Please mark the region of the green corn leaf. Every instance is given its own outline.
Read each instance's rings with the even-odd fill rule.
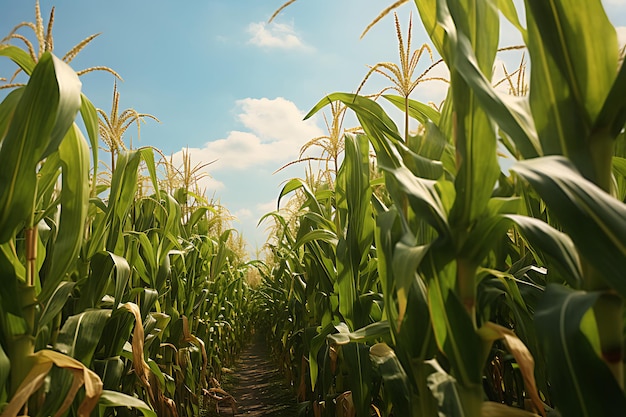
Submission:
[[[15,251],[15,248],[12,242],[0,243],[0,269],[3,273],[2,284],[0,287],[0,298],[2,302],[2,311],[6,313],[10,313],[16,316],[22,316],[22,308],[19,295],[18,284],[25,282],[25,269]]]
[[[518,13],[513,0],[498,0],[498,7],[500,11],[503,15],[515,28],[519,30],[525,43],[527,43],[527,32],[525,28],[521,24],[519,18]]]
[[[3,44],[4,45],[0,45],[0,56],[5,56],[9,58],[21,68],[26,74],[30,75],[35,67],[36,63],[27,51],[23,49],[16,46]]]
[[[364,130],[372,144],[376,152],[379,165],[387,167],[399,167],[401,158],[396,148],[402,143],[402,139],[395,124],[380,105],[371,99],[353,94],[343,93],[333,93],[321,99],[318,103],[304,118],[307,119],[327,105],[335,101],[340,101],[355,112],[361,126]]]
[[[456,66],[458,52],[455,46],[464,38],[470,50],[474,50],[475,61],[479,72],[491,76],[493,63],[498,44],[499,19],[496,11],[489,2],[476,2],[459,0],[451,1],[437,0],[437,20],[447,33],[449,51],[443,55],[450,68],[451,74],[451,94],[454,116],[454,121],[444,121],[455,126],[453,132],[457,155],[456,198],[450,215],[451,223],[461,229],[465,229],[482,214],[489,199],[500,172],[496,156],[496,143],[495,132],[491,122],[475,93],[464,79],[461,69]]]
[[[58,286],[59,282],[65,278],[65,274],[70,271],[76,261],[81,248],[85,222],[88,210],[89,188],[89,153],[87,145],[77,126],[73,125],[68,132],[65,138],[59,147],[59,154],[62,172],[61,213],[56,238],[54,243],[50,265],[46,275],[40,299],[46,300]]]
[[[427,122],[424,124],[425,128],[425,132],[424,136],[420,138],[420,142],[415,152],[419,155],[434,161],[441,161],[445,166],[445,152],[449,152],[453,148],[448,142],[442,131],[432,122]],[[456,173],[456,166],[448,167],[447,164],[445,167],[449,172]]]
[[[608,17],[600,0],[591,0],[580,3],[574,0],[528,0],[526,4],[529,27],[533,24],[535,33],[530,36],[529,50],[534,68],[535,64],[534,56],[537,51],[550,57],[555,68],[564,79],[575,105],[581,108],[578,113],[583,117],[585,124],[589,127],[597,117],[615,80],[618,60],[618,48],[616,32]],[[552,105],[559,105],[562,103],[545,101]]]
[[[157,417],[157,414],[143,401],[137,398],[117,391],[103,390],[99,399],[99,404],[105,407],[128,407],[137,409],[142,413],[144,417]]]
[[[437,23],[437,0],[413,0],[419,12],[424,28],[434,45],[440,56],[445,56],[446,52],[446,48],[444,47],[445,37],[445,32],[441,26]]]
[[[115,305],[121,303],[122,297],[130,279],[130,265],[126,259],[109,252],[102,252],[95,254],[91,261],[91,271],[90,279],[81,287],[81,296],[77,305],[78,312],[91,308],[97,307],[106,293],[107,288],[112,287],[111,282],[112,279],[115,290]]]
[[[350,371],[347,377],[353,396],[354,404],[357,416],[369,416],[371,398],[373,370],[369,352],[369,347],[362,344],[353,343],[342,346],[342,350],[343,356]]]
[[[328,230],[322,229],[317,229],[310,232],[298,239],[294,248],[296,249],[309,243],[315,241],[321,241],[337,245],[338,240],[337,235],[333,232]]]
[[[431,121],[436,125],[438,125],[441,117],[440,113],[433,107],[415,100],[410,99],[408,100],[409,106],[409,115],[424,125]],[[383,95],[383,97],[403,112],[405,109],[405,98],[397,95]]]
[[[480,355],[480,340],[474,329],[472,320],[468,315],[463,305],[455,293],[450,287],[454,282],[454,275],[456,271],[455,263],[448,263],[440,270],[436,270],[434,263],[431,259],[430,264],[423,268],[427,274],[428,284],[428,298],[431,315],[431,320],[436,342],[440,350],[445,353],[451,364],[453,374],[463,387],[470,387],[480,384],[482,365],[478,359]]]
[[[1,345],[0,348],[0,401],[5,402],[7,401],[7,382],[9,381],[9,377],[11,368],[11,364],[10,360]]]
[[[75,282],[63,281],[58,284],[58,285],[54,292],[50,296],[45,304],[44,308],[39,319],[38,326],[40,328],[49,324],[61,311],[65,305],[70,295],[76,284]]]
[[[611,138],[616,138],[620,133],[626,122],[626,102],[622,93],[626,88],[626,65],[622,64],[612,87],[605,101],[601,111],[596,120],[593,130],[595,132],[601,132],[606,131]]]
[[[0,144],[2,144],[9,126],[13,117],[13,113],[15,109],[20,101],[23,94],[25,90],[25,87],[20,87],[10,92],[4,99],[0,104]]]
[[[99,139],[98,130],[98,115],[95,107],[85,95],[81,93],[81,105],[80,109],[81,117],[85,126],[91,149],[92,165],[94,167],[99,167],[98,156],[99,145],[98,143]],[[97,174],[98,169],[94,168],[91,180],[92,182],[92,188],[91,195],[96,196]]]
[[[336,250],[337,276],[337,285],[340,305],[339,310],[345,320],[351,328],[358,327],[366,324],[367,320],[358,305],[357,291],[360,287],[360,276],[366,267],[370,250],[374,237],[374,220],[370,201],[372,193],[369,178],[369,143],[364,136],[346,136],[345,141],[345,158],[337,174],[336,185],[336,217],[338,224],[338,229],[344,231],[344,235],[339,237]]]
[[[311,338],[308,355],[310,372],[311,387],[315,387],[316,385],[319,373],[319,367],[317,357],[319,351],[326,342],[327,336],[332,333],[335,329],[334,323],[329,323],[322,328],[317,330],[317,334]]]
[[[395,285],[398,309],[397,328],[400,329],[407,313],[414,319],[418,318],[418,323],[413,323],[411,329],[416,329],[418,334],[423,335],[429,333],[430,328],[429,313],[426,298],[427,291],[424,283],[417,273],[419,267],[422,261],[426,256],[431,245],[413,246],[401,241],[396,244],[393,254],[392,269]],[[411,292],[415,290],[414,285],[417,286],[419,297],[417,300],[412,300],[413,304],[409,305],[409,299]],[[414,327],[419,323],[419,326]]]
[[[513,138],[515,145],[522,157],[527,159],[539,156],[543,154],[528,98],[514,96],[500,92],[493,88],[490,81],[480,70],[469,41],[460,34],[456,46],[457,50],[455,64],[464,80],[472,89],[483,110],[496,122],[501,129]]]
[[[327,338],[332,344],[343,345],[353,342],[362,343],[370,342],[375,340],[388,338],[390,329],[389,323],[386,321],[380,321],[368,325],[355,331],[351,331],[346,323],[340,323],[335,326],[337,333],[328,334]]]
[[[151,184],[154,190],[155,195],[161,195],[159,187],[159,182],[157,178],[156,167],[154,156],[154,151],[152,147],[145,147],[138,150],[141,156],[144,161],[149,174],[151,180]],[[170,198],[175,199],[167,194],[166,195]]]
[[[277,206],[277,210],[280,209],[280,200],[285,196],[290,193],[296,191],[294,190],[302,189],[308,199],[309,202],[317,202],[315,196],[308,186],[305,181],[299,178],[294,178],[287,182],[281,191],[278,198]],[[319,208],[316,212],[320,212]]]
[[[80,361],[87,366],[90,366],[95,351],[103,332],[105,325],[111,314],[111,310],[105,309],[95,309],[86,311],[77,315],[72,316],[67,319],[62,328],[55,344],[55,349]]]
[[[388,392],[394,407],[394,411],[399,415],[410,416],[412,408],[411,400],[412,395],[409,389],[410,385],[407,375],[403,368],[394,351],[386,343],[378,343],[369,348],[370,359],[377,369],[377,373],[381,376],[386,392]]]
[[[103,383],[103,390],[112,390],[119,389],[121,379],[124,374],[124,363],[120,357],[112,357],[114,358],[100,359],[94,359],[93,364],[93,368],[100,377]]]
[[[440,235],[445,237],[450,236],[450,231],[448,223],[448,217],[441,198],[437,192],[436,181],[423,179],[415,177],[411,171],[405,167],[401,167],[394,169],[385,169],[389,175],[388,180],[396,184],[401,192],[397,194],[398,203],[402,206],[401,202],[406,197],[415,214],[420,217],[434,228]],[[393,188],[389,188],[393,193]]]
[[[605,280],[622,295],[626,295],[626,281],[622,279],[623,267],[626,263],[626,204],[614,198],[580,175],[568,160],[562,157],[552,156],[517,163],[512,170],[529,182],[545,202],[551,213],[574,242],[582,257],[601,273]]]
[[[115,169],[112,175],[106,222],[102,223],[107,230],[100,231],[107,234],[106,245],[106,251],[122,255],[124,242],[122,238],[123,234],[123,227],[126,222],[128,214],[134,202],[137,186],[138,169],[142,154],[138,151],[127,151],[118,155]],[[93,248],[97,250],[101,250],[101,248]]]
[[[180,220],[182,217],[180,204],[170,195],[163,191],[161,193],[161,203],[164,208],[166,216],[167,216],[164,222],[162,222],[162,235],[171,235],[174,242],[177,242],[180,234],[179,228]],[[146,161],[146,164],[154,166],[154,160],[150,162]],[[148,154],[153,158],[152,153]]]
[[[448,417],[466,417],[462,403],[457,380],[443,369],[436,359],[426,361],[427,367],[431,369],[427,379],[428,388],[438,404],[439,414]]]
[[[532,63],[530,101],[535,122],[545,154],[558,154],[568,156],[585,177],[608,189],[610,159],[613,144],[604,130],[622,129],[611,125],[616,116],[607,115],[608,109],[602,114],[601,123],[609,126],[598,126],[599,131],[592,130],[614,83],[618,61],[618,49],[615,30],[608,19],[600,0],[592,0],[579,4],[573,0],[526,1],[526,12],[528,23],[528,47]],[[618,114],[623,106],[616,102],[614,93],[611,100]]]
[[[583,317],[593,306],[600,294],[576,291],[554,284],[548,286],[545,294],[537,307],[535,315],[535,324],[538,336],[547,355],[547,363],[554,397],[557,407],[565,417],[583,417],[619,415],[626,409],[626,397],[615,381],[613,376],[602,360],[598,356],[590,341],[580,328]]]
[[[534,250],[540,251],[541,255],[545,256],[546,264],[559,270],[561,276],[565,278],[570,285],[575,288],[580,288],[582,281],[582,274],[581,263],[575,246],[570,236],[557,230],[541,220],[530,217],[515,215],[506,215],[506,217],[514,222],[520,232],[529,243]],[[551,272],[549,268],[548,273]]]
[[[3,168],[0,172],[0,242],[6,242],[32,213],[34,197],[37,182],[36,171],[38,163],[44,158],[56,150],[72,124],[80,106],[80,82],[76,74],[67,64],[47,52],[42,56],[34,70],[16,108],[0,149],[0,164]]]
[[[440,20],[441,27],[445,29],[449,37],[451,55],[449,65],[454,68],[471,89],[480,103],[482,109],[494,119],[505,132],[515,139],[516,145],[522,155],[526,158],[536,157],[542,154],[527,98],[520,98],[498,92],[491,85],[490,79],[484,75],[492,73],[487,63],[492,59],[490,53],[493,53],[493,38],[486,43],[491,42],[491,46],[475,46],[481,50],[478,52],[473,48],[470,34],[462,31],[458,31],[453,22],[446,16],[445,7],[441,7],[442,13]],[[500,6],[507,17],[521,27],[517,19],[517,14],[513,5],[509,0],[502,0]],[[492,23],[477,23],[481,28],[485,25],[493,24],[493,17],[491,17]],[[490,33],[496,34],[498,30],[490,30]],[[483,53],[485,57],[481,59],[479,52]]]

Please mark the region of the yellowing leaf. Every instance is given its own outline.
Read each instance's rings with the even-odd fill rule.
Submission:
[[[514,332],[500,325],[490,322],[486,322],[478,332],[484,341],[492,342],[499,339],[503,339],[508,350],[514,357],[523,376],[525,389],[531,399],[533,406],[540,412],[542,416],[545,416],[544,408],[536,387],[536,383],[534,375],[534,368],[535,364],[534,359],[528,349],[520,339],[516,336]],[[489,416],[496,416],[504,414],[489,414]]]
[[[80,405],[78,411],[78,417],[87,417],[95,407],[102,392],[103,386],[100,377],[80,362],[68,356],[52,350],[41,350],[33,355],[34,364],[8,405],[4,410],[2,417],[16,417],[31,395],[40,388],[53,365],[66,369],[74,375],[74,380],[65,400],[54,417],[63,415],[71,405],[80,387],[85,386],[85,398]]]

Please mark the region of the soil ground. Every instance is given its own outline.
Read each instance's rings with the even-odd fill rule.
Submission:
[[[237,402],[237,410],[235,414],[229,406],[220,407],[220,416],[271,417],[296,417],[298,407],[294,393],[270,357],[269,351],[261,335],[255,335],[250,346],[244,350],[230,373],[225,376],[222,387],[234,397]]]

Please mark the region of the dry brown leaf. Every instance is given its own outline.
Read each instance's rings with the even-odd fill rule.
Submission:
[[[85,389],[85,398],[79,407],[78,412],[79,417],[88,417],[96,406],[103,389],[103,385],[98,375],[77,360],[61,353],[50,350],[40,350],[33,355],[34,365],[3,412],[2,417],[16,417],[23,406],[34,392],[40,388],[53,365],[72,372],[74,379],[72,387],[68,393],[67,397],[56,415],[62,415],[70,406],[79,388],[84,385]]]
[[[325,401],[317,401],[317,400],[313,402],[313,407],[314,417],[322,417],[323,412],[325,408]]]
[[[131,302],[127,302],[119,307],[129,311],[135,318],[135,324],[133,333],[132,346],[133,361],[136,374],[144,385],[149,388],[150,384],[148,378],[149,367],[144,358],[144,333],[142,319],[140,310],[137,304]]]
[[[335,400],[336,406],[335,410],[336,414],[336,417],[356,417],[356,411],[354,405],[351,391],[347,391],[337,396]]]
[[[537,390],[534,374],[534,359],[528,349],[521,340],[517,337],[513,331],[497,324],[490,322],[486,322],[481,328],[479,332],[484,339],[491,341],[499,339],[503,339],[508,350],[514,357],[519,367],[523,377],[525,388],[531,399],[533,406],[541,415],[545,417],[545,412],[544,407]]]
[[[337,346],[333,344],[333,345],[330,346],[329,351],[330,363],[330,367],[332,374],[336,373],[337,362],[338,358],[338,350]]]
[[[187,342],[191,343],[196,344],[201,352],[202,358],[201,378],[201,382],[204,386],[206,379],[206,371],[208,364],[208,360],[207,356],[204,342],[191,333],[189,329],[188,318],[184,315],[182,316],[183,324],[183,342]]]

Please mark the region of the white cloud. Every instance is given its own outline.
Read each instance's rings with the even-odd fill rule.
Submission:
[[[247,31],[251,36],[249,43],[263,47],[285,49],[291,49],[302,48],[306,47],[296,34],[292,25],[281,23],[273,23],[259,22],[257,23],[250,23],[247,29]]]
[[[253,217],[253,214],[251,210],[244,208],[235,212],[234,215],[237,219],[241,220],[245,219],[249,219]]]
[[[201,148],[189,148],[188,151],[191,156],[192,166],[208,161],[215,161],[204,169],[212,175],[218,172],[242,171],[257,168],[265,168],[274,171],[286,163],[297,159],[302,145],[312,138],[320,136],[324,133],[313,118],[303,122],[304,112],[300,111],[293,102],[280,97],[275,99],[262,98],[258,99],[248,98],[238,101],[237,104],[241,111],[237,117],[246,129],[241,131],[231,131],[226,138],[219,139],[208,142]],[[224,184],[214,178],[206,177],[201,180],[201,185],[209,190],[223,189]],[[173,155],[174,163],[180,163],[182,156],[182,150]]]
[[[620,27],[616,27],[616,29],[618,40],[618,44],[620,48],[626,45],[626,26],[618,26]]]
[[[262,213],[266,213],[274,211],[277,209],[277,199],[275,198],[270,201],[264,203],[260,203],[256,205],[257,212],[258,211]]]
[[[219,181],[214,178],[210,176],[206,176],[206,177],[201,178],[200,183],[202,188],[213,191],[220,190],[225,188],[225,184],[223,182]]]
[[[604,5],[621,6],[626,6],[626,0],[603,0]]]
[[[424,102],[432,101],[439,105],[441,101],[445,99],[449,87],[449,83],[438,79],[441,78],[446,80],[450,80],[450,73],[445,63],[441,62],[432,68],[424,78],[435,78],[437,79],[421,82],[416,88],[414,94],[415,94],[414,98]]]

